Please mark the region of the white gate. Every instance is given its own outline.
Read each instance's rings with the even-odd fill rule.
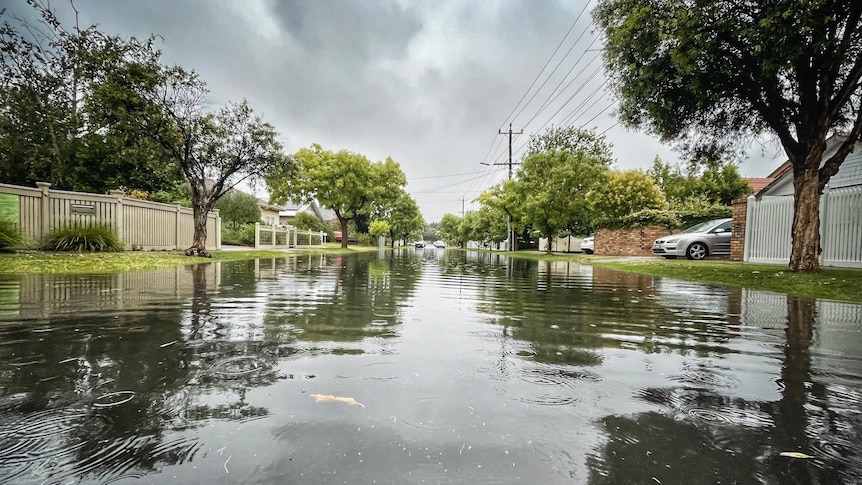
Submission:
[[[821,265],[830,266],[862,268],[862,186],[855,186],[824,190],[821,200],[820,215],[821,224],[820,229],[822,253],[820,259]],[[752,195],[747,202],[746,228],[743,259],[748,262],[785,264],[789,262],[791,250],[791,231],[793,216],[793,196],[765,196],[758,202]]]

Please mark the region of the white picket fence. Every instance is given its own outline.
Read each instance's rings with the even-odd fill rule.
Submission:
[[[254,245],[255,249],[284,249],[300,247],[322,247],[325,239],[325,233],[308,230],[301,230],[292,226],[280,226],[264,225],[259,223],[255,223],[255,238]]]
[[[821,243],[822,251],[819,263],[824,266],[862,268],[862,185],[832,189],[825,189],[821,199],[820,217],[821,221]],[[748,262],[784,264],[789,262],[791,250],[791,230],[793,218],[793,196],[764,196],[758,201],[751,195],[747,201],[746,227],[743,259]]]

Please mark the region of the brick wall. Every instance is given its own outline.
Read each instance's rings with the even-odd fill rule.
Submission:
[[[731,248],[730,259],[734,261],[743,261],[744,249],[745,233],[747,210],[747,199],[737,199],[732,202],[732,227]]]
[[[633,256],[652,256],[652,244],[655,239],[673,233],[665,228],[651,227],[644,228],[626,229],[601,229],[596,232],[595,239],[595,254],[600,255]]]

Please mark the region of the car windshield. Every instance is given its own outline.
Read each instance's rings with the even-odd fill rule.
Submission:
[[[715,226],[723,222],[725,220],[711,220],[695,225],[680,232],[683,233],[694,233],[707,232]]]

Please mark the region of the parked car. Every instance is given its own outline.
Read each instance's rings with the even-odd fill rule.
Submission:
[[[446,247],[445,243],[441,240],[437,240],[432,244],[437,248],[444,248]]]
[[[425,246],[425,242],[423,241],[416,241],[414,244],[415,248],[424,248]]]
[[[707,221],[688,228],[680,233],[661,237],[654,241],[652,250],[653,254],[659,255],[671,259],[683,256],[692,260],[700,260],[712,255],[730,255],[730,247],[732,218],[727,218]]]
[[[592,235],[587,237],[583,238],[580,246],[581,251],[587,254],[594,254],[594,236]]]

